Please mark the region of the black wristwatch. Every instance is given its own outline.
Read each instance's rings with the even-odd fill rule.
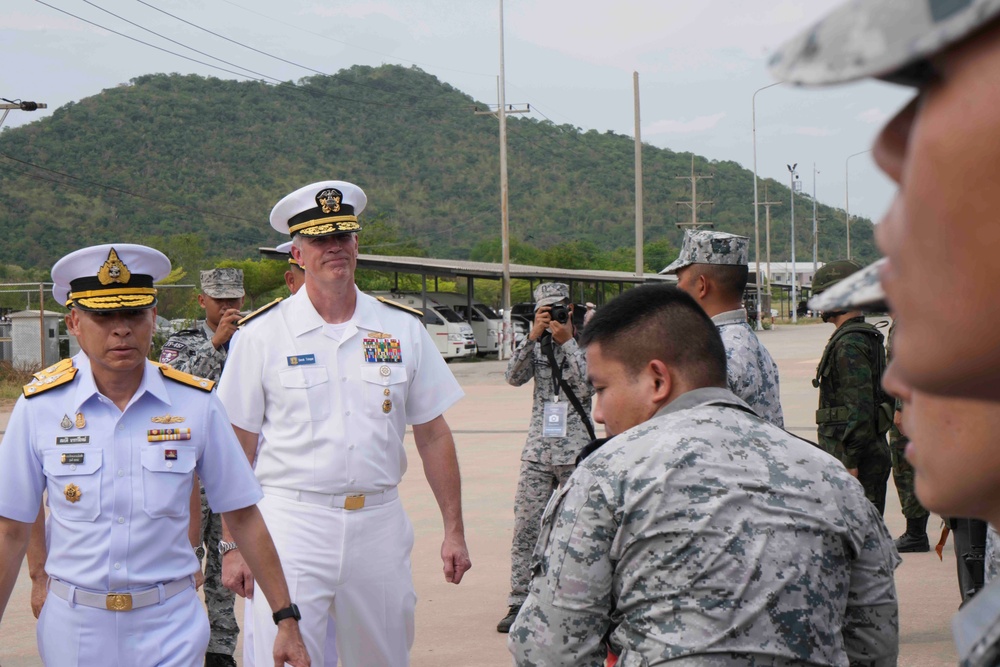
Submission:
[[[293,618],[297,621],[301,620],[301,617],[299,609],[296,604],[292,603],[287,607],[277,611],[272,614],[272,617],[276,625],[281,621],[288,618]]]

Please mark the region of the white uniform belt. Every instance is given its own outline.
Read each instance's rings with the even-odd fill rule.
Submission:
[[[301,502],[333,508],[342,508],[348,510],[355,510],[385,504],[398,498],[398,489],[395,487],[381,492],[371,493],[341,494],[328,494],[306,491],[300,491],[278,487],[261,485],[265,495],[272,495],[287,498]]]
[[[53,578],[49,578],[49,591],[70,603],[114,611],[127,611],[160,603],[193,586],[193,577],[187,576],[169,582],[138,591],[101,593],[83,589]]]

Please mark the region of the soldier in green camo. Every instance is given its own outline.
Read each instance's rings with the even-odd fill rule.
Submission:
[[[692,298],[672,285],[647,285],[630,289],[598,310],[583,333],[589,376],[597,393],[593,413],[611,439],[587,456],[547,505],[532,560],[533,577],[527,598],[508,635],[508,646],[518,666],[602,667],[610,651],[623,666],[717,667],[896,666],[898,654],[898,610],[892,573],[899,560],[885,525],[861,488],[836,459],[761,418],[727,388],[726,354],[718,329]]]
[[[906,520],[906,532],[894,541],[897,550],[902,553],[921,553],[930,551],[929,542],[926,531],[929,513],[920,503],[915,492],[914,468],[906,459],[904,455],[908,438],[901,433],[897,425],[901,421],[902,401],[896,398],[895,405],[896,413],[893,424],[889,432],[889,443],[892,461],[892,474],[901,504],[902,513]],[[891,361],[893,336],[895,325],[895,320],[889,328],[887,347],[887,361]]]
[[[197,326],[175,333],[162,348],[160,362],[191,374],[217,381],[221,375],[244,300],[243,270],[232,268],[219,268],[199,273],[202,290],[198,297],[199,304],[205,311],[205,320]],[[203,487],[201,493],[201,533],[206,555],[204,592],[211,630],[205,662],[206,667],[235,667],[234,653],[239,632],[234,612],[234,593],[222,584],[221,558],[218,552],[218,544],[222,537],[221,516],[210,511]]]
[[[881,389],[881,377],[886,365],[884,337],[875,327],[865,322],[860,311],[824,311],[821,316],[825,322],[832,322],[837,327],[826,346],[813,383],[819,390],[819,408],[816,413],[819,443],[822,448],[840,460],[852,475],[860,481],[869,500],[884,514],[887,481],[892,467],[891,457],[885,437],[892,420],[893,404]],[[860,265],[850,260],[841,260],[825,264],[813,277],[813,294],[819,294],[860,269]]]

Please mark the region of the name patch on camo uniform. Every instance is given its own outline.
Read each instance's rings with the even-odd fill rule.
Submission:
[[[363,346],[365,361],[369,363],[402,363],[401,347],[398,339],[390,338],[369,338],[367,337],[363,339]]]

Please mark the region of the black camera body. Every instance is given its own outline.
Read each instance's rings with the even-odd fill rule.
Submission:
[[[565,324],[568,322],[570,315],[568,306],[565,304],[555,304],[550,307],[550,315],[552,320],[560,323],[561,324]]]

